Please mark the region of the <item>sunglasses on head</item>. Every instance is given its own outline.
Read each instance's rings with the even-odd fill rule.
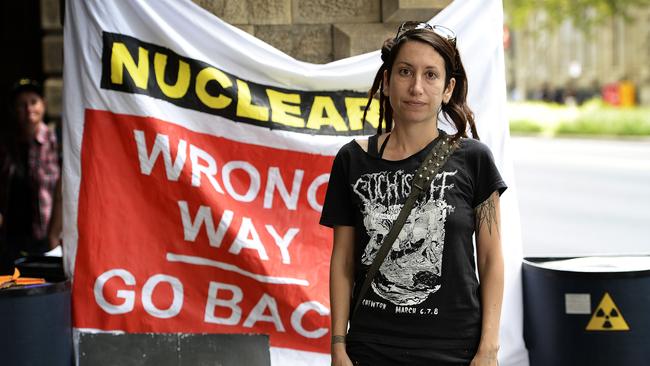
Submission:
[[[401,24],[398,29],[395,39],[396,40],[403,36],[407,33],[414,30],[423,29],[431,31],[435,33],[439,36],[445,39],[455,46],[456,44],[456,35],[454,31],[446,27],[439,25],[431,25],[427,23],[422,22],[410,21],[406,21]]]

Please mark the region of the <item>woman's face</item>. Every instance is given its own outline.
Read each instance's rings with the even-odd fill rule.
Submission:
[[[46,107],[45,106],[45,102],[39,94],[31,91],[25,91],[17,94],[15,101],[15,107],[18,120],[22,125],[35,125],[43,121]]]
[[[436,50],[426,43],[415,41],[408,41],[400,48],[394,62],[390,76],[384,71],[384,92],[389,98],[393,111],[393,119],[398,123],[436,123],[438,110],[443,102],[448,102],[452,94],[456,79],[451,78],[445,89],[445,65],[444,60]]]

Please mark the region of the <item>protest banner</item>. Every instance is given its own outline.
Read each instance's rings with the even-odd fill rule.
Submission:
[[[328,279],[331,231],[318,225],[333,156],[341,145],[356,136],[372,134],[377,126],[378,108],[374,103],[366,120],[362,120],[366,91],[380,62],[376,52],[318,66],[298,61],[222,21],[189,1],[66,1],[64,92],[64,226],[66,271],[73,276],[73,324],[77,330],[184,333],[268,333],[273,365],[325,365],[329,363],[329,306]],[[507,158],[503,53],[500,42],[502,12],[499,0],[479,5],[452,4],[434,19],[458,30],[459,43],[470,77],[470,102],[477,115],[483,140],[491,146],[506,180],[512,182],[512,168]],[[525,356],[521,334],[520,242],[515,197],[504,198],[504,245],[508,262],[502,364],[523,364]]]

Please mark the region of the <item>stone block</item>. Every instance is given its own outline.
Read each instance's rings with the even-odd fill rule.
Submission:
[[[43,58],[43,71],[47,74],[61,74],[63,66],[63,36],[59,34],[44,35],[42,42]]]
[[[49,78],[45,80],[44,87],[44,94],[47,101],[47,113],[49,117],[53,118],[60,117],[62,112],[62,104],[63,82],[61,78]]]
[[[297,59],[313,63],[326,63],[332,61],[332,34],[331,25],[263,25],[261,26],[255,26],[255,36]]]
[[[254,35],[254,26],[252,25],[248,25],[238,24],[234,26],[252,35]]]
[[[366,23],[379,22],[381,18],[381,0],[294,0],[292,9],[293,13],[293,24],[300,24],[346,23]]]
[[[248,24],[247,1],[238,1],[216,0],[191,0],[196,4],[228,23],[233,24]]]
[[[239,1],[217,0],[192,0],[193,2],[212,13],[221,19],[231,24],[291,24],[291,0],[245,0]]]
[[[394,37],[398,24],[380,23],[372,24],[334,24],[333,35],[334,61],[340,59],[373,51],[381,49],[384,41],[389,38]]]
[[[382,0],[382,22],[395,22],[397,23],[410,20],[419,21],[428,21],[436,14],[452,2],[451,0]]]
[[[61,19],[62,10],[60,7],[62,3],[60,0],[40,0],[41,24],[42,29],[47,31],[56,30],[62,30]]]
[[[291,0],[247,0],[250,14],[249,21],[250,24],[291,24]]]

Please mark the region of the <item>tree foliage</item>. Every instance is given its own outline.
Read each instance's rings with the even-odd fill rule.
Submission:
[[[533,16],[537,16],[539,28],[544,29],[553,29],[568,20],[578,29],[588,32],[595,26],[599,25],[614,17],[619,16],[628,21],[636,8],[650,6],[650,0],[504,0],[504,8],[510,26],[516,29],[523,29]]]

